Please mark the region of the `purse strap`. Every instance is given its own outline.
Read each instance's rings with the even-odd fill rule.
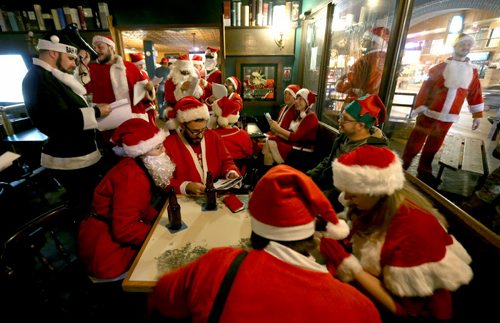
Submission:
[[[209,317],[208,322],[213,323],[219,322],[220,317],[222,313],[226,300],[238,270],[245,257],[247,256],[248,252],[244,250],[236,256],[229,267],[220,286],[213,305]]]

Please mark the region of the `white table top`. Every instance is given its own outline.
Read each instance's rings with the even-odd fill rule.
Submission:
[[[174,268],[168,268],[173,265],[191,261],[209,249],[222,246],[240,246],[247,243],[251,233],[250,218],[246,209],[237,213],[232,213],[222,201],[223,196],[218,196],[218,209],[214,211],[202,211],[202,205],[204,198],[196,198],[178,194],[178,201],[181,207],[182,222],[188,227],[173,233],[167,228],[168,216],[165,206],[154,224],[148,236],[122,284],[123,289],[128,292],[150,292],[163,272]],[[247,204],[247,195],[239,195],[238,197]]]

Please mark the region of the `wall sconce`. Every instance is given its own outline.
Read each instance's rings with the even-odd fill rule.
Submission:
[[[286,15],[285,5],[277,5],[279,6],[274,6],[273,11],[273,23],[272,30],[273,36],[275,43],[281,51],[284,47],[284,44],[286,32],[290,30],[290,17]]]

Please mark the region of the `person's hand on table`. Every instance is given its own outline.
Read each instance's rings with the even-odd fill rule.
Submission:
[[[186,192],[189,194],[199,196],[204,194],[205,192],[205,185],[201,183],[193,182],[191,182],[186,185]]]

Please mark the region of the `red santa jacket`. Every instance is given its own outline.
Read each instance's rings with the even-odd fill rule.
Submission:
[[[146,113],[146,107],[143,102],[139,102],[137,105],[133,105],[134,89],[135,84],[146,79],[135,64],[125,61],[119,56],[116,63],[112,64],[106,64],[90,63],[89,66],[91,81],[85,85],[88,92],[93,94],[92,102],[99,103],[111,103],[118,100],[126,98],[131,102],[132,113],[136,114],[136,116],[148,121]]]
[[[166,107],[174,108],[177,101],[188,95],[180,89],[182,84],[175,84],[172,78],[172,74],[168,76],[170,77],[166,80],[164,90],[164,100],[166,104]],[[204,92],[203,88],[198,84],[195,88],[194,93],[191,95],[199,99],[203,96]]]
[[[411,316],[429,316],[433,318],[445,320],[451,319],[452,307],[449,291],[455,291],[461,286],[470,282],[473,276],[470,266],[471,258],[459,242],[449,235],[433,215],[426,212],[410,202],[403,202],[387,229],[386,234],[379,238],[369,237],[357,235],[355,225],[353,227],[353,253],[359,260],[364,270],[380,278],[387,289],[397,298]]]
[[[344,106],[346,105],[354,99],[358,98],[367,94],[378,94],[386,55],[385,50],[377,49],[368,52],[359,58],[352,66],[349,70],[345,79],[341,82],[337,83],[336,88],[337,92],[346,93],[347,97]]]
[[[288,253],[295,253],[295,257],[303,259],[302,263],[284,260],[264,250],[251,250],[239,268],[221,315],[220,322],[322,322],[328,321],[343,322],[380,322],[380,317],[374,305],[367,297],[350,285],[342,283],[335,279],[324,270],[308,264],[312,261],[290,249]],[[242,249],[226,248],[214,248],[206,254],[187,266],[165,275],[159,280],[149,299],[150,308],[155,309],[165,316],[176,318],[192,317],[192,322],[207,322],[217,292],[224,276],[231,262]],[[288,251],[283,251],[282,255]]]
[[[447,64],[451,62],[451,59],[448,60],[435,66],[429,70],[429,78],[423,83],[415,100],[415,113],[423,112],[427,116],[431,118],[446,122],[454,122],[458,121],[460,112],[466,98],[469,105],[469,109],[472,114],[473,118],[480,118],[483,116],[484,104],[480,81],[477,68],[468,61],[460,63],[465,64],[472,70],[472,78],[467,88],[448,89],[445,85],[446,80],[443,74],[446,68]]]
[[[206,84],[204,88],[203,100],[204,99],[206,99],[212,96],[212,84],[215,83],[222,84],[222,72],[217,68],[214,69],[207,74],[205,78],[207,83]]]
[[[94,212],[103,218],[90,217],[81,223],[79,231],[79,252],[80,258],[86,267],[88,274],[97,278],[116,278],[128,270],[151,228],[151,224],[156,218],[158,213],[151,204],[152,191],[150,181],[142,168],[131,158],[124,158],[106,174],[95,190],[93,204]]]
[[[296,117],[296,112],[294,104],[290,106],[284,105],[280,110],[278,114],[277,122],[282,128],[287,129],[289,128],[290,124]]]
[[[317,117],[315,113],[308,113],[304,118],[299,121],[293,121],[287,130],[291,130],[288,140],[285,140],[275,136],[269,137],[268,141],[269,147],[275,157],[277,152],[282,159],[283,160],[275,160],[279,163],[284,163],[287,159],[288,155],[292,149],[296,149],[305,151],[312,152],[313,147],[316,140],[317,131],[319,124]]]
[[[217,133],[212,130],[207,130],[200,144],[201,152],[200,160],[192,148],[177,129],[176,132],[173,132],[165,139],[164,144],[166,152],[176,166],[176,168],[169,183],[175,188],[176,193],[186,194],[185,187],[190,182],[205,183],[207,170],[210,170],[214,179],[225,178],[230,171],[234,171],[240,174],[238,169],[225,146],[223,140]]]
[[[253,145],[249,133],[235,126],[227,128],[217,128],[213,130],[220,135],[223,140],[224,144],[229,152],[233,159],[240,159],[247,158],[251,156],[253,151],[252,148]]]

